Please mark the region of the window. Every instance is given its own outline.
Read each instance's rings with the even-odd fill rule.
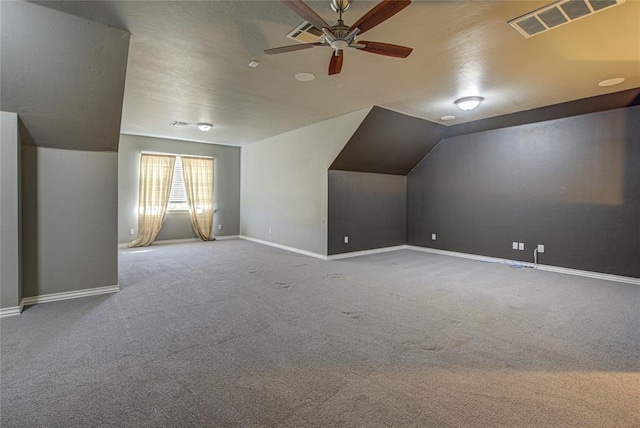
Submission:
[[[176,160],[171,191],[167,208],[168,211],[188,211],[189,207],[187,202],[186,193],[183,175],[181,157],[176,155]]]

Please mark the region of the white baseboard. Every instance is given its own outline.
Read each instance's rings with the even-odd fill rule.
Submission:
[[[623,276],[582,270],[546,265],[538,264],[536,268],[540,270],[564,274],[575,275],[584,277],[619,282],[640,285],[640,278],[636,278]]]
[[[19,306],[4,308],[0,308],[0,318],[8,316],[20,315],[22,311],[24,306],[22,300],[19,305]]]
[[[432,248],[407,245],[406,248],[412,250],[429,253],[462,258],[478,261],[511,265],[516,265],[524,267],[533,268],[535,264],[528,262],[519,261],[508,259],[498,258],[473,254],[442,250]]]
[[[259,239],[240,235],[239,238],[242,239],[261,244],[277,248],[296,253],[319,259],[323,260],[327,260],[327,256],[321,254],[308,251],[296,248]]]
[[[398,246],[386,247],[368,250],[345,253],[338,254],[327,256],[327,260],[331,261],[332,260],[336,260],[349,258],[381,253],[402,250],[407,249],[407,245],[400,245]]]
[[[572,275],[596,279],[640,285],[640,278],[629,277],[611,274],[600,273],[596,272],[541,264],[535,265],[532,263],[477,255],[416,246],[406,245],[407,249],[424,252],[449,256],[494,263],[498,263],[510,265],[515,265],[532,268],[539,270]]]
[[[222,236],[216,236],[215,239],[219,241],[228,240],[240,239],[240,236],[238,235],[226,235]]]
[[[119,285],[115,285],[111,286],[107,286],[66,292],[48,294],[29,297],[24,297],[20,305],[24,306],[55,301],[65,300],[91,296],[105,294],[118,292],[120,289]]]
[[[153,245],[160,244],[160,245],[169,244],[183,243],[188,242],[204,242],[199,239],[195,238],[181,238],[183,239],[160,240],[154,241]],[[215,240],[220,241],[224,240],[239,239],[239,235],[225,235],[223,236],[215,236]],[[118,246],[119,249],[127,249],[129,244],[128,242],[126,243],[119,243]],[[136,248],[142,248],[140,247],[133,247]]]

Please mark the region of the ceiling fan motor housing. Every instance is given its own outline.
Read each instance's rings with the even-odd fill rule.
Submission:
[[[331,3],[331,7],[334,12],[338,13],[346,11],[349,7],[350,5],[350,1],[348,0],[332,0]]]

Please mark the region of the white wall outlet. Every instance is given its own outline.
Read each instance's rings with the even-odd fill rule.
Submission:
[[[223,225],[221,224],[218,225],[218,230],[222,230],[223,229]]]
[[[519,243],[518,245],[518,249],[520,250],[524,250],[525,249],[524,244],[525,243]]]
[[[435,233],[431,235],[431,239],[435,241],[437,236],[436,235]]]
[[[544,253],[545,251],[545,246],[542,244],[538,244],[537,251],[538,249],[538,253]]]
[[[132,228],[130,229],[129,230],[129,235],[133,235],[135,234],[135,230]]]
[[[270,228],[269,227],[268,232],[271,236],[272,232],[272,229]]]
[[[516,242],[512,242],[512,249],[517,250],[518,250],[518,243]]]
[[[348,244],[349,240],[348,236],[345,236],[344,239],[344,243],[347,244]]]

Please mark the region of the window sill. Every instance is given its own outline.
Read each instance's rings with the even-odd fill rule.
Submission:
[[[188,208],[187,210],[167,210],[166,213],[168,215],[188,214],[189,212]]]

